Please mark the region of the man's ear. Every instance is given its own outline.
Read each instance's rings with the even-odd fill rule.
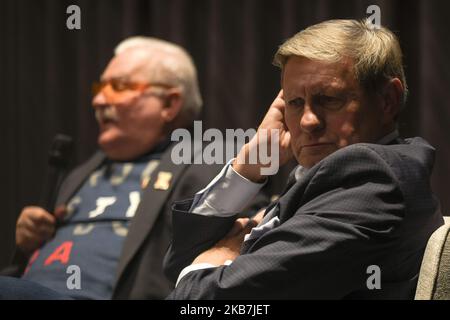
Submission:
[[[384,113],[383,121],[385,124],[394,121],[398,115],[400,111],[404,94],[404,88],[402,82],[398,78],[394,78],[389,80],[385,86],[383,90],[382,96],[383,102],[383,115]]]
[[[171,89],[166,92],[165,99],[164,107],[162,111],[162,116],[166,123],[169,123],[173,121],[179,113],[181,109],[183,102],[183,98],[180,90],[178,89]]]

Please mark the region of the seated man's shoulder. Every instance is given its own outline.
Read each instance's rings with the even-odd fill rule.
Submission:
[[[393,143],[385,145],[369,143],[357,143],[340,149],[324,159],[324,164],[329,165],[337,165],[342,168],[344,167],[357,165],[373,169],[374,165],[392,167],[390,168],[415,166],[426,168],[429,170],[433,167],[435,149],[426,141],[419,137],[404,139],[398,139]]]

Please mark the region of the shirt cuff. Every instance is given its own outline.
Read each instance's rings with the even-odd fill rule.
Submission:
[[[225,217],[233,215],[243,210],[256,195],[265,184],[267,180],[262,183],[256,183],[249,180],[237,173],[232,166],[233,159],[231,159],[216,177],[211,182],[208,186],[196,194],[190,212],[193,213],[208,216],[216,216]]]
[[[206,269],[211,268],[213,268],[218,267],[212,264],[206,263],[201,263],[197,264],[193,264],[186,267],[182,270],[176,282],[175,287],[177,287],[181,279],[190,272],[192,271]]]
[[[197,264],[193,264],[186,267],[181,271],[175,285],[175,287],[177,287],[182,278],[190,272],[193,271],[206,269],[215,268],[219,266],[207,263],[199,263]],[[228,266],[229,265],[234,261],[231,260],[226,260],[224,264],[224,265]]]

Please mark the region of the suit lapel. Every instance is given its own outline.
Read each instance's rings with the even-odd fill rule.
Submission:
[[[295,174],[296,168],[294,168],[291,172],[288,177],[287,182],[283,190],[279,199],[273,202],[267,207],[265,211],[264,216],[259,226],[263,225],[272,219],[277,216],[280,217],[280,213],[281,209],[280,209],[283,205],[283,211],[285,206],[284,204],[287,200],[285,199],[290,199],[290,196],[286,197],[286,194],[289,193],[296,182]],[[241,254],[247,252],[251,247],[258,239],[258,237],[254,237],[256,238],[251,238],[243,243],[241,249]],[[285,216],[284,211],[282,216]]]
[[[76,169],[66,178],[61,186],[60,192],[58,193],[58,197],[56,202],[56,206],[66,204],[75,193],[94,170],[98,168],[106,159],[105,155],[102,151],[98,151],[84,164]]]
[[[299,202],[304,191],[305,187],[310,179],[307,177],[303,177],[298,181],[294,180],[296,179],[291,177],[290,178],[281,197],[276,201],[269,205],[266,210],[263,219],[258,227],[268,223],[274,218],[277,217],[279,218],[279,222],[275,222],[274,226],[268,228],[276,228],[278,225],[278,223],[281,224],[290,218],[295,213],[298,206],[296,201],[292,201],[297,198]],[[253,245],[259,238],[262,234],[259,236],[251,237],[246,241],[242,244],[241,251],[240,249],[241,254],[248,253],[251,249]]]
[[[174,145],[170,145],[166,150],[162,156],[158,167],[153,172],[149,183],[142,193],[141,201],[131,222],[124,244],[118,266],[116,276],[116,284],[120,278],[133,257],[137,252],[139,248],[150,233],[156,221],[160,214],[161,210],[166,203],[177,181],[188,166],[184,164],[175,165],[171,160],[171,151]]]

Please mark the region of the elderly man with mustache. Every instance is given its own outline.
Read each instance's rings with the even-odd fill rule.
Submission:
[[[57,298],[61,297],[85,299],[162,299],[169,293],[174,284],[164,276],[162,268],[163,257],[171,239],[171,221],[170,208],[173,200],[185,198],[199,189],[219,171],[219,165],[204,165],[174,164],[171,160],[171,151],[174,145],[170,140],[170,133],[177,128],[189,128],[200,113],[202,103],[197,80],[196,69],[190,56],[185,50],[174,44],[154,38],[134,37],[125,40],[117,46],[114,56],[101,77],[92,102],[99,127],[98,144],[101,150],[85,163],[70,174],[61,187],[57,202],[58,207],[54,215],[39,207],[32,206],[24,208],[17,222],[16,235],[17,252],[14,263],[4,274],[20,276],[23,280],[11,285],[3,285],[4,291],[10,287],[16,291],[3,293],[3,297]],[[45,290],[38,290],[40,296],[27,289],[27,284],[36,283],[52,290],[45,295]],[[80,278],[78,282],[68,272],[70,265],[78,268]],[[16,296],[21,290],[23,296]],[[14,281],[10,278],[2,281]]]

